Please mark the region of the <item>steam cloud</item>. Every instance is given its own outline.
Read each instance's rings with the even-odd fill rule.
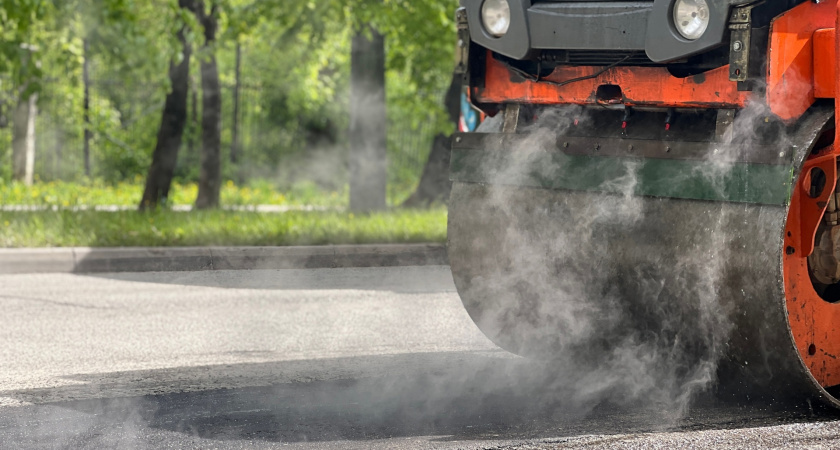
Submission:
[[[520,148],[508,149],[502,159],[482,161],[480,169],[495,184],[462,184],[455,195],[470,211],[450,211],[451,221],[463,230],[482,229],[484,233],[453,244],[451,259],[463,251],[462,265],[453,260],[453,267],[463,267],[459,288],[476,323],[506,349],[547,359],[541,382],[559,407],[584,413],[604,400],[619,405],[648,405],[664,411],[675,421],[683,417],[698,394],[710,392],[717,381],[716,374],[732,330],[732,304],[720,298],[728,259],[741,236],[734,235],[729,225],[751,205],[717,202],[681,201],[638,197],[635,192],[643,162],[629,158],[623,161],[623,175],[606,181],[602,192],[556,191],[515,186],[523,175],[537,170],[539,176],[552,176],[548,169],[543,174],[534,159],[556,145],[556,135],[563,134],[576,118],[585,117],[585,110],[575,106],[542,112],[538,121],[522,131],[528,134]],[[755,122],[769,115],[765,106],[756,103],[739,112],[730,137],[740,153],[762,138],[754,130]],[[710,144],[715,159],[696,170],[720,193],[730,177],[734,155],[722,154]],[[487,120],[479,131],[499,132],[502,115]],[[680,209],[680,201],[702,216]]]

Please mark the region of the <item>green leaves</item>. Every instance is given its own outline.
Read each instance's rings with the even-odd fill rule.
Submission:
[[[451,78],[455,37],[454,16],[457,0],[204,0],[207,11],[215,4],[219,15],[218,43],[215,47],[223,88],[223,148],[230,142],[236,44],[242,47],[243,104],[240,113],[246,166],[225,169],[231,174],[256,174],[286,183],[286,177],[305,176],[286,166],[314,150],[331,155],[339,169],[321,177],[343,185],[340,160],[347,127],[350,40],[355,30],[371,24],[386,36],[389,137],[396,152],[406,143],[401,137],[452,131],[442,107],[442,97]],[[180,58],[182,49],[176,33],[186,27],[188,40],[198,52],[204,41],[204,31],[193,14],[179,7],[179,0],[0,0],[0,83],[40,92],[41,116],[57,134],[78,141],[85,126],[82,116],[82,65],[86,56],[90,59],[93,92],[90,108],[95,175],[114,182],[137,174],[148,163],[160,118],[160,110],[168,85],[167,72],[170,60]],[[189,180],[196,165],[190,142],[199,132],[191,123],[177,175]],[[425,138],[416,138],[410,144],[427,151]],[[197,77],[190,89],[200,97],[200,84]],[[66,175],[78,173],[76,166],[67,166]],[[69,144],[64,154],[81,151]],[[5,99],[7,109],[16,99]],[[85,56],[84,41],[90,45]]]

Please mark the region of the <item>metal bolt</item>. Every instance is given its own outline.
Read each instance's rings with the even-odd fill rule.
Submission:
[[[741,51],[743,47],[743,43],[740,41],[735,41],[733,44],[733,50],[737,52]]]
[[[714,154],[718,154],[719,153],[719,149],[715,148],[713,151]]]
[[[666,152],[670,152],[672,150],[670,146],[667,146],[666,148]]]
[[[595,144],[594,147],[597,152],[600,148],[600,144]]]
[[[632,152],[634,150],[634,146],[632,144],[628,146],[628,150]]]
[[[460,137],[456,137],[455,141],[456,143],[460,143],[462,140],[462,138]]]
[[[785,152],[783,151],[779,153],[779,156],[780,158],[784,158],[785,156]]]
[[[568,148],[569,146],[569,142],[564,142],[563,145],[564,148]]]

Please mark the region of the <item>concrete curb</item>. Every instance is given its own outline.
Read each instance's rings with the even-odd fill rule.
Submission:
[[[289,269],[410,266],[423,265],[448,265],[446,247],[441,244],[397,244],[393,245],[365,245],[286,247],[206,247],[184,248],[67,248],[45,249],[0,249],[0,274],[150,272],[226,270]]]

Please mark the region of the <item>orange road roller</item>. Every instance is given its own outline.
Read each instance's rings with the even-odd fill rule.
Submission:
[[[497,345],[516,354],[556,360],[588,377],[624,377],[684,396],[714,389],[717,393],[840,406],[840,202],[838,129],[838,2],[809,0],[574,0],[462,0],[457,16],[459,47],[458,66],[473,105],[489,116],[476,133],[458,133],[453,138],[450,175],[453,182],[448,223],[450,264],[460,297],[474,322]]]

